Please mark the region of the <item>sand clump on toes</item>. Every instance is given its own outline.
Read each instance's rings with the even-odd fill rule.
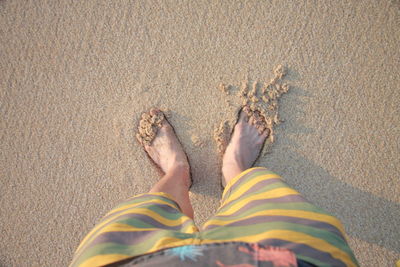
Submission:
[[[152,142],[156,136],[158,131],[162,126],[163,122],[165,119],[164,113],[161,111],[157,109],[153,109],[148,113],[143,113],[141,119],[139,123],[138,132],[136,135],[136,137],[140,144],[149,146]]]

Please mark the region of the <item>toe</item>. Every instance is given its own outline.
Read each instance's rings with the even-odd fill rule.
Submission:
[[[250,116],[249,120],[249,124],[252,125],[256,124],[255,123],[255,120],[253,116]]]
[[[142,137],[138,132],[136,135],[136,137],[137,141],[141,144],[143,144]]]
[[[159,128],[165,131],[169,132],[173,131],[173,129],[170,123],[169,123],[165,118],[162,122],[161,128]]]
[[[265,139],[269,136],[270,132],[270,129],[266,128],[265,129],[262,133],[261,135],[263,139]]]
[[[172,130],[172,126],[170,125],[168,121],[164,120],[162,126],[162,128],[169,130]]]
[[[150,113],[151,116],[153,116],[157,114],[157,113],[161,111],[157,108],[152,108],[149,113]]]
[[[250,109],[249,105],[245,105],[244,107],[243,105],[242,111],[246,113],[247,115],[251,113],[251,109]]]
[[[247,109],[245,108],[248,106],[246,106],[240,111],[239,118],[238,122],[240,123],[244,123],[248,121],[248,116],[246,112]]]
[[[263,134],[265,130],[265,126],[263,124],[259,124],[257,127],[257,128],[259,135],[262,135]]]

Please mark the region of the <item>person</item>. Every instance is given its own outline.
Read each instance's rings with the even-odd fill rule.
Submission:
[[[71,266],[265,266],[359,266],[346,240],[343,227],[339,220],[324,210],[308,202],[300,193],[288,186],[280,176],[263,167],[252,167],[259,155],[265,140],[269,134],[269,129],[257,129],[254,117],[248,117],[242,108],[223,157],[222,164],[222,183],[225,187],[222,195],[221,204],[215,215],[206,222],[200,230],[194,223],[192,208],[189,197],[189,191],[192,184],[188,159],[171,125],[166,119],[162,119],[153,141],[142,144],[145,150],[153,161],[160,167],[164,174],[148,193],[135,196],[122,203],[109,212],[82,241],[75,253]],[[163,113],[157,109],[152,109],[143,116],[154,122],[154,118]]]

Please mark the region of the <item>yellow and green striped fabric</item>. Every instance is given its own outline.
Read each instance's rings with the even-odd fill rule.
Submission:
[[[163,193],[142,194],[129,199],[115,208],[107,214],[83,240],[75,253],[71,266],[101,266],[168,248],[189,245],[194,245],[229,242],[233,241],[253,243],[258,243],[263,245],[287,248],[295,253],[298,259],[311,263],[317,266],[359,266],[345,239],[343,226],[338,219],[307,201],[296,191],[291,188],[276,174],[264,168],[257,167],[246,170],[229,182],[223,193],[220,207],[215,216],[205,223],[200,232],[191,219],[183,214],[177,204],[170,195]]]

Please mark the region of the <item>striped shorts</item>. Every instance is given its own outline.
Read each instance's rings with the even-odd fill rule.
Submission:
[[[264,168],[257,167],[246,170],[228,183],[223,193],[220,207],[214,216],[207,221],[199,231],[192,219],[184,215],[177,204],[170,195],[163,193],[142,194],[131,198],[116,207],[107,214],[82,241],[75,253],[71,266],[101,266],[169,248],[190,245],[198,245],[228,242],[245,242],[285,248],[293,251],[298,259],[319,266],[358,266],[357,261],[346,241],[343,226],[339,220],[324,210],[310,203],[297,192],[290,187],[276,174]]]

